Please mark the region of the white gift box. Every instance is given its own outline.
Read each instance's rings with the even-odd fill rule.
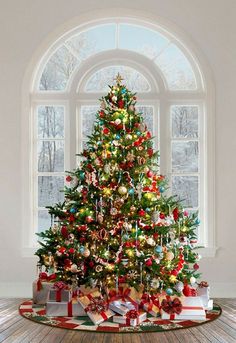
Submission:
[[[135,306],[130,302],[122,301],[116,300],[118,301],[114,301],[109,304],[109,308],[115,312],[121,315],[125,315],[129,310],[134,309],[135,309]]]
[[[124,324],[130,326],[135,326],[139,325],[139,324],[147,319],[147,313],[145,312],[140,312],[138,318],[132,319],[127,318],[126,315],[122,316],[114,315],[113,318],[113,322],[121,324]]]
[[[61,316],[69,317],[76,316],[85,316],[87,315],[84,310],[80,303],[76,302],[78,301],[73,301],[67,302],[47,302],[46,307],[46,315],[49,316],[54,316],[52,317]]]
[[[108,309],[106,309],[106,310],[100,313],[94,312],[86,311],[86,313],[95,325],[97,325],[101,323],[111,317],[115,314],[112,310]],[[78,298],[78,300],[82,307],[85,309],[91,304],[92,298],[101,297],[101,293],[98,291],[94,291],[96,292],[91,293]]]
[[[70,302],[72,298],[72,292],[69,290],[63,289],[59,290],[52,288],[49,291],[49,297],[48,302]]]
[[[213,300],[210,299],[206,296],[202,296],[200,297],[204,308],[204,310],[212,310],[213,306]]]
[[[49,292],[52,287],[53,287],[53,283],[51,282],[41,282],[41,288],[42,289],[38,290],[38,280],[35,280],[32,285],[33,293],[33,302],[34,304],[38,304],[45,305],[47,302],[49,298]]]
[[[207,287],[197,287],[196,292],[197,292],[197,296],[201,296],[208,297],[208,301],[210,297],[210,288],[209,286]]]
[[[176,313],[172,314],[166,313],[162,308],[161,311],[161,317],[162,319],[181,320],[195,320],[202,321],[206,320],[206,314],[200,297],[181,297],[180,300],[182,303],[182,310],[180,314],[176,314]]]

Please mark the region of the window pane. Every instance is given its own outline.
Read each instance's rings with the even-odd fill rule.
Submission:
[[[55,90],[53,91],[61,90],[65,90],[66,86],[71,74],[77,65],[78,61],[69,51],[65,46],[61,46],[51,57],[47,63],[45,67],[42,75],[40,81],[39,90]]]
[[[38,171],[41,172],[63,172],[64,170],[64,142],[62,141],[42,141],[38,142]]]
[[[183,200],[182,203],[184,207],[198,207],[198,177],[196,176],[173,176],[172,179],[172,194],[175,195],[175,194],[179,196],[180,200]]]
[[[37,117],[38,121],[37,123],[38,127],[38,138],[63,138],[64,136],[64,107],[60,106],[39,106],[38,109],[38,113]]]
[[[171,109],[172,132],[172,137],[175,138],[183,137],[184,138],[198,138],[198,107],[196,106],[172,106]]]
[[[58,202],[62,202],[64,198],[63,192],[59,191],[64,189],[64,177],[58,176],[39,176],[38,179],[38,206],[40,207],[44,207],[52,205]]]
[[[91,76],[86,84],[85,89],[88,92],[108,92],[109,90],[108,85],[114,84],[114,79],[117,74],[120,73],[124,80],[123,83],[132,91],[141,92],[145,92],[150,91],[150,86],[145,77],[141,73],[134,69],[126,66],[122,66],[116,65],[118,66],[111,66],[103,68],[95,73]]]
[[[190,141],[191,142],[179,141],[175,141],[173,142],[172,143],[172,172],[198,172],[198,142],[194,142]]]
[[[49,215],[47,210],[39,210],[38,213],[38,232],[42,232],[50,228],[51,224],[51,216]]]
[[[153,116],[154,114],[154,110],[152,106],[137,106],[137,110],[142,113],[142,115],[149,131],[153,134],[154,130],[153,124],[154,126],[154,120]],[[157,118],[155,123],[156,125],[157,123]]]
[[[96,119],[96,112],[98,111],[99,107],[97,106],[83,106],[81,107],[82,125],[82,138],[85,139],[86,139],[88,135],[91,135],[93,129],[94,123]]]
[[[187,59],[184,55],[180,49],[173,44],[171,44],[168,48],[161,53],[155,61],[155,62],[162,72],[167,81],[169,89],[176,90],[192,90],[197,88],[195,76],[191,66]]]
[[[169,40],[163,36],[159,33],[150,29],[134,25],[126,24],[120,24],[119,27],[120,28],[119,35],[119,48],[124,49],[135,51],[144,55],[152,59],[156,57],[161,50],[168,44]]]
[[[79,60],[83,60],[87,58],[92,55],[105,50],[115,49],[116,39],[115,40],[116,29],[116,25],[112,24],[107,24],[105,25],[100,25],[87,30],[80,33],[67,40],[65,44],[68,48],[72,50]]]

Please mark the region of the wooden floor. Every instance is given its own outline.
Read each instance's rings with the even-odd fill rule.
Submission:
[[[204,342],[236,343],[236,299],[214,299],[222,307],[223,312],[220,318],[210,323],[194,328],[184,329],[162,333],[120,334],[110,334],[83,332],[74,332],[69,330],[65,330],[37,324],[22,317],[18,313],[18,305],[25,299],[0,299],[0,342],[9,343],[27,343],[31,342],[36,343],[53,343],[57,342],[70,343],[147,343],[157,342],[166,343],[192,343],[197,342],[206,343]]]

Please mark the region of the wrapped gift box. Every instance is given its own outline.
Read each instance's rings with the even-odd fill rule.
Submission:
[[[198,286],[196,290],[197,294],[197,296],[201,296],[201,297],[203,296],[208,298],[209,301],[210,295],[210,289],[209,285],[208,287],[200,287]]]
[[[130,287],[126,284],[122,284],[122,287],[121,285],[117,288],[119,289],[107,289],[107,295],[110,302],[117,301],[122,301],[126,303],[127,304],[131,304],[137,309],[138,309],[138,305],[142,296],[142,293],[137,291],[134,287]]]
[[[80,303],[73,299],[72,301],[68,302],[47,302],[46,307],[46,315],[49,316],[54,316],[52,317],[61,316],[69,317],[76,316],[86,316],[86,314],[83,308]]]
[[[102,299],[101,294],[99,291],[95,291],[95,292],[88,294],[78,298],[78,300],[81,305],[85,311],[94,324],[98,325],[99,324],[111,317],[115,314],[113,311],[107,308],[107,304],[103,298]],[[104,307],[104,309],[103,310],[100,308]],[[98,303],[100,303],[99,307]]]
[[[210,299],[206,296],[201,296],[199,297],[201,300],[205,311],[206,310],[211,310],[213,307],[213,300]]]
[[[79,296],[82,295],[80,296],[92,293],[99,290],[97,289],[99,288],[94,287],[96,288],[86,287],[86,285],[81,285],[80,287],[79,285],[77,292]]]
[[[49,298],[48,302],[70,302],[72,298],[72,292],[70,290],[64,289],[56,290],[58,289],[51,288],[49,291]]]
[[[182,310],[180,314],[174,313],[171,314],[166,312],[162,309],[161,310],[161,317],[162,319],[181,320],[196,320],[200,321],[202,320],[206,320],[206,314],[200,297],[181,297],[180,300],[182,304]]]
[[[129,310],[134,309],[135,309],[135,306],[130,302],[123,301],[121,300],[116,300],[118,301],[114,301],[109,304],[109,309],[110,309],[117,313],[121,315],[125,315]]]
[[[33,302],[34,304],[38,304],[45,305],[47,302],[49,298],[49,292],[52,287],[53,287],[53,283],[52,282],[48,282],[40,281],[40,288],[39,285],[39,280],[35,280],[33,283],[32,287],[33,289]]]
[[[123,316],[119,316],[117,315],[113,316],[113,322],[130,326],[135,326],[139,325],[139,324],[147,319],[147,315],[146,312],[139,312],[137,318],[130,318],[126,316],[130,313],[128,311],[127,314]],[[137,312],[136,310],[135,312]]]
[[[160,314],[160,309],[158,305],[151,301],[150,303],[146,303],[143,305],[143,309],[150,314],[155,317],[159,316]]]

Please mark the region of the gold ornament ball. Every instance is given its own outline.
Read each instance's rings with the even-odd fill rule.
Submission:
[[[174,255],[173,252],[167,252],[165,257],[166,257],[167,260],[170,261],[174,259]]]
[[[90,250],[89,249],[85,249],[83,253],[81,254],[85,257],[88,257],[90,254]]]
[[[119,194],[124,195],[127,193],[127,188],[124,186],[120,186],[118,189]]]
[[[134,251],[132,249],[128,249],[126,252],[126,253],[129,257],[133,257],[134,255]]]

